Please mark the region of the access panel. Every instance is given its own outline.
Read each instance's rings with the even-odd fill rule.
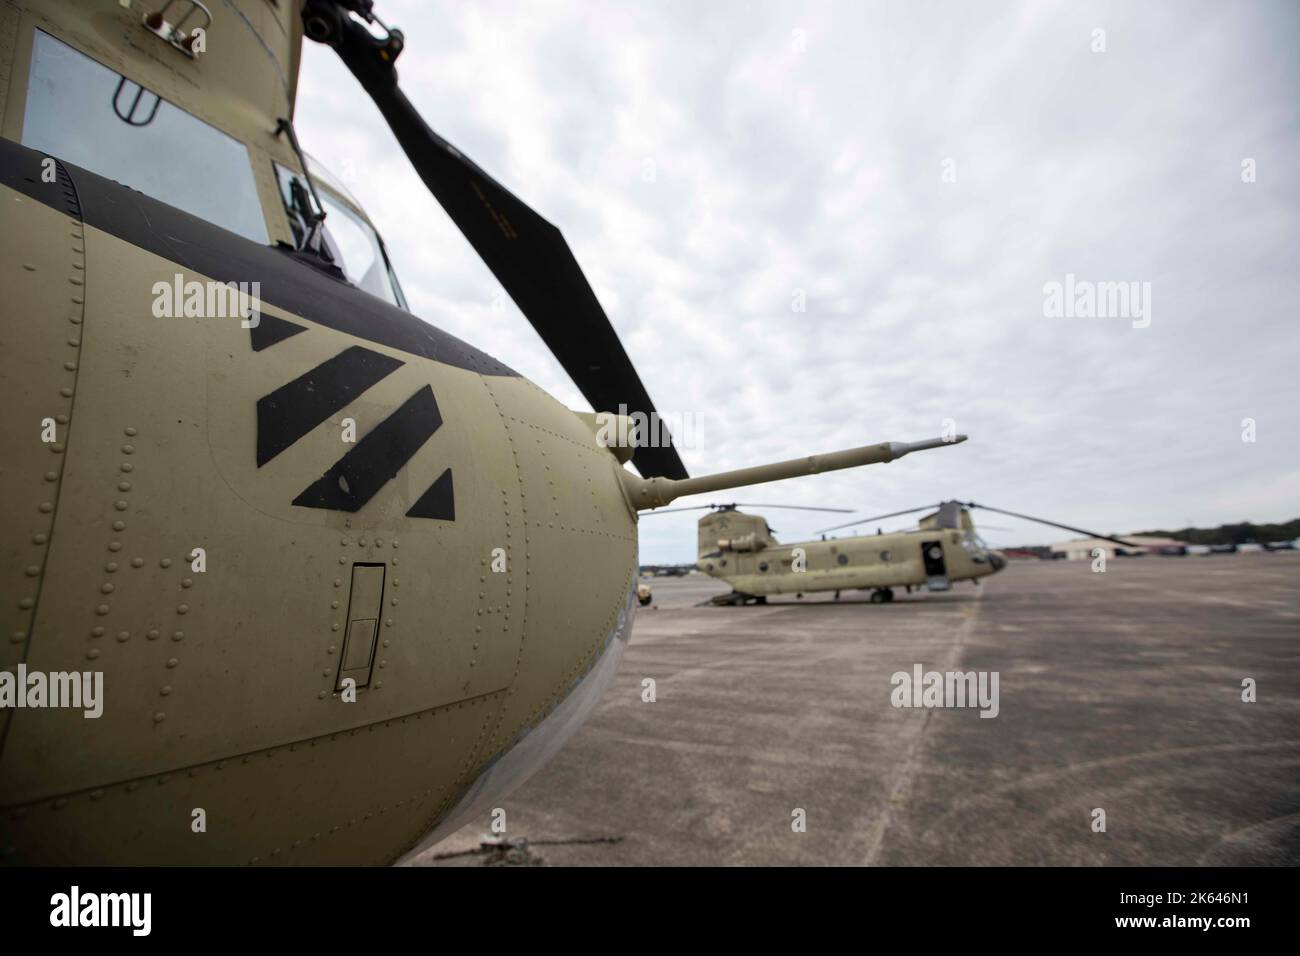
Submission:
[[[342,690],[344,679],[352,678],[358,690],[369,685],[377,640],[380,611],[382,607],[386,566],[382,564],[353,564],[348,618],[336,689]]]

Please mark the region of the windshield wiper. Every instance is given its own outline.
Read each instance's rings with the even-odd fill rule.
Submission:
[[[327,214],[318,194],[303,153],[299,145],[292,122],[286,118],[279,118],[277,126],[277,135],[285,134],[298,160],[311,197],[310,203],[300,181],[295,178],[291,180],[290,189],[291,198],[296,210],[304,219],[305,231],[295,251],[313,253],[332,265],[334,258],[323,240],[324,222]]]

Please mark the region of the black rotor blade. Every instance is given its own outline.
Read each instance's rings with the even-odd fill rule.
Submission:
[[[972,502],[968,502],[963,505],[968,508],[978,508],[1069,531],[1090,537],[1113,542],[1128,547],[1141,547],[1141,545],[1119,538],[1051,521]]]
[[[308,0],[302,12],[307,36],[333,47],[373,100],[417,173],[520,309],[596,412],[653,413],[655,408],[613,328],[560,231],[432,130],[398,87],[394,61],[404,45],[401,32],[393,29],[380,39],[345,11],[349,8],[369,18],[369,4],[332,0]],[[662,422],[649,447],[638,447],[631,460],[644,477],[687,478],[687,472]]]
[[[869,516],[839,525],[811,532],[815,534],[821,534],[870,522],[932,509],[940,506],[936,505],[926,505],[914,508],[876,516]]]

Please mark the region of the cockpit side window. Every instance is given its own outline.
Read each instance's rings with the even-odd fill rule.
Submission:
[[[313,175],[326,216],[324,228],[324,240],[334,262],[354,285],[404,310],[407,305],[382,243],[375,229],[332,191],[323,177]],[[301,244],[311,216],[310,191],[302,176],[276,163],[275,168],[282,198],[296,244]]]
[[[986,557],[989,550],[988,546],[973,529],[968,529],[963,536],[961,543],[963,547],[972,557],[975,562],[981,564],[985,563]]]
[[[270,241],[246,145],[42,31],[35,31],[22,135],[22,144],[116,181],[263,245]]]

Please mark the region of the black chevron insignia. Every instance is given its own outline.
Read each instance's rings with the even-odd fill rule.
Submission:
[[[352,346],[292,381],[259,399],[257,403],[257,466],[261,467],[403,364],[401,360],[358,346]]]
[[[261,351],[281,341],[306,330],[303,326],[265,314],[260,314],[258,324],[250,327],[251,344],[255,352]]]
[[[455,521],[453,482],[451,469],[447,468],[413,505],[405,514],[409,517],[416,517],[451,521]]]
[[[426,385],[365,436],[316,481],[293,500],[296,506],[355,512],[367,503],[399,471],[443,423],[431,387]],[[450,474],[447,472],[447,489],[450,493]]]

